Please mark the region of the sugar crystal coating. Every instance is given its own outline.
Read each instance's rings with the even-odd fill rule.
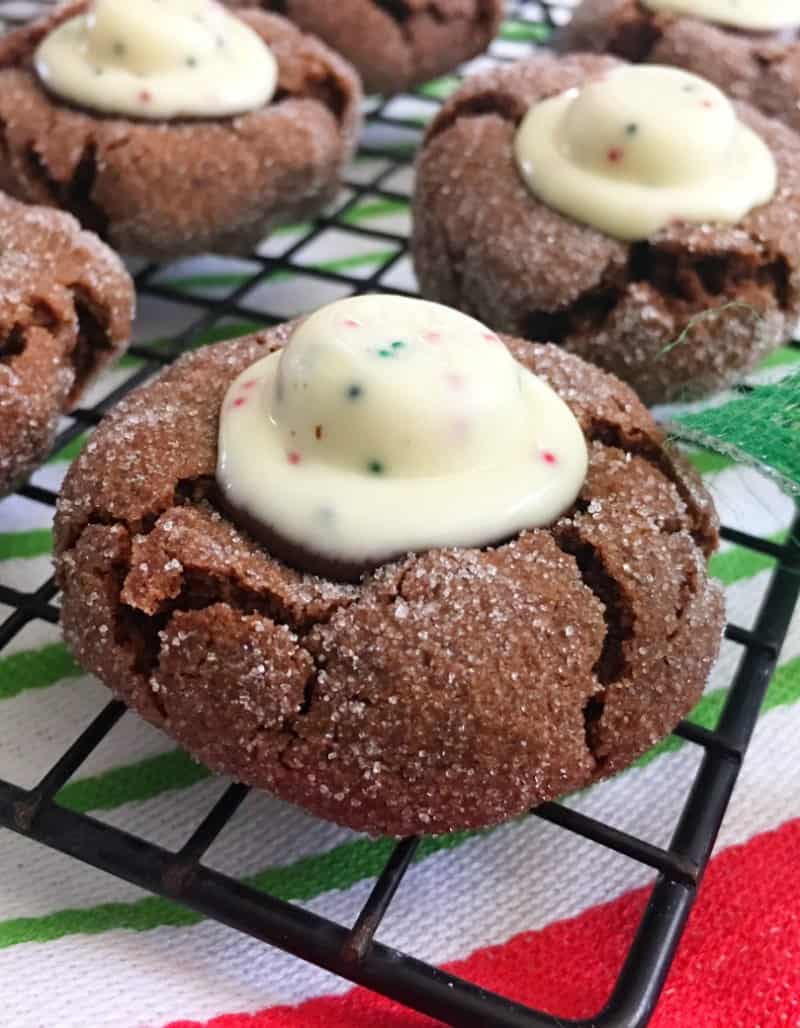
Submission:
[[[76,656],[122,698],[213,767],[356,829],[394,834],[440,831],[495,823],[619,768],[656,741],[697,701],[719,645],[723,621],[721,593],[708,579],[702,556],[717,545],[717,524],[711,501],[696,476],[683,468],[634,394],[616,380],[558,349],[505,339],[514,356],[550,384],[569,405],[590,443],[589,474],[576,504],[552,528],[525,532],[500,547],[434,550],[386,564],[355,585],[343,585],[287,568],[214,508],[217,415],[230,382],[257,359],[285,343],[292,325],[193,353],[121,403],[102,424],[68,473],[54,527],[66,639]]]
[[[559,58],[545,54],[468,79],[431,124],[418,163],[414,202],[413,262],[424,296],[458,307],[501,332],[558,343],[629,381],[648,404],[699,395],[741,376],[790,335],[800,312],[800,141],[794,132],[743,104],[735,104],[739,118],[757,132],[770,147],[778,166],[778,188],[771,202],[755,209],[736,226],[674,222],[642,243],[628,244],[561,215],[535,199],[515,168],[512,146],[516,127],[533,104],[621,66],[614,58],[586,54]],[[670,347],[698,313],[681,344]]]
[[[0,195],[0,495],[8,491],[43,458],[55,435],[59,417],[78,401],[87,384],[126,348],[134,306],[133,284],[119,259],[91,233],[83,232],[71,216],[43,207],[29,207]]]
[[[384,0],[337,0],[330,2],[315,0],[281,0],[281,12],[304,30],[318,37],[355,66],[368,93],[392,94],[408,90],[450,72],[463,62],[483,52],[497,33],[504,10],[504,0],[403,0],[402,5]],[[239,8],[253,7],[274,8],[274,0],[224,0],[229,6]]]
[[[97,115],[57,100],[43,88],[33,67],[33,54],[43,34],[86,9],[85,1],[61,6],[50,15],[0,38],[0,115],[9,157],[0,164],[0,189],[24,201],[67,206],[86,226],[96,231],[120,252],[160,259],[201,252],[247,252],[275,227],[317,214],[336,194],[344,165],[354,149],[359,123],[361,90],[355,73],[340,57],[278,16],[251,10],[238,15],[269,46],[278,64],[278,101],[239,116],[166,122]]]

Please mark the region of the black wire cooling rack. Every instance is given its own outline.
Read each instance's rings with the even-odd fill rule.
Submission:
[[[661,848],[559,804],[546,803],[531,814],[658,871],[656,882],[607,1006],[590,1020],[568,1021],[511,1002],[375,941],[376,934],[420,842],[411,837],[396,844],[353,926],[340,925],[219,873],[202,864],[204,855],[239,807],[249,790],[232,784],[177,853],[58,805],[56,795],[124,716],[133,717],[118,700],[110,702],[32,790],[0,779],[0,825],[160,895],[449,1024],[477,1028],[535,1028],[558,1025],[634,1028],[645,1025],[651,1016],[694,901],[800,592],[800,519],[785,546],[728,529],[723,538],[776,559],[777,566],[752,630],[728,624],[725,637],[742,648],[741,659],[715,731],[684,721],[674,734],[702,749],[700,766],[687,792],[670,846]],[[223,299],[186,293],[159,279],[157,266],[146,266],[135,275],[139,294],[168,300],[198,311],[191,326],[158,347],[136,345],[129,351],[143,363],[95,407],[74,410],[54,446],[54,453],[94,426],[117,401],[206,335],[233,321],[273,324],[286,316],[248,306],[248,294],[279,270],[339,286],[345,294],[377,289],[405,292],[390,283],[407,253],[406,235],[353,224],[346,215],[366,199],[406,203],[409,193],[391,184],[406,180],[421,129],[420,118],[399,116],[403,97],[375,107],[369,117],[361,156],[375,159],[376,172],[347,180],[347,199],[334,212],[306,227],[279,258],[252,255],[256,270]],[[383,246],[387,254],[367,277],[304,263],[300,252],[330,228],[343,229]],[[544,44],[553,28],[570,17],[566,4],[512,3],[511,19],[491,55],[505,61],[523,40]],[[30,621],[58,622],[57,588],[52,578],[31,593],[0,585],[0,601],[12,610],[0,627],[0,652]],[[54,505],[57,496],[47,489],[28,483],[18,493],[41,504]],[[437,107],[436,89],[415,92],[414,109]]]

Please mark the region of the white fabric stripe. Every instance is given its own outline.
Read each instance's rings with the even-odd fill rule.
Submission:
[[[115,878],[111,875],[83,864],[54,850],[48,850],[30,839],[0,829],[0,872],[3,880],[0,884],[0,922],[23,917],[45,917],[66,907],[70,909],[82,909],[108,902],[132,902],[149,895],[144,890]]]
[[[41,487],[49,489],[55,492],[59,491],[63,480],[69,467],[69,462],[63,461],[57,461],[45,464],[38,469],[34,474],[32,479],[35,484]],[[70,421],[64,420],[62,425],[69,425]]]
[[[53,569],[52,561],[49,553],[38,557],[20,558],[10,558],[0,563],[0,579],[3,585],[16,589],[22,592],[30,592],[39,588],[51,576]],[[4,647],[0,657],[8,656],[12,651]]]
[[[5,997],[7,1014],[15,1028],[34,1028],[57,1023],[60,1028],[158,1026],[175,1018],[205,1019],[225,1011],[252,1010],[279,1003],[295,1003],[312,995],[344,991],[346,986],[327,975],[212,923],[189,928],[155,930],[147,933],[109,932],[100,937],[72,937],[48,944],[27,944],[0,951],[0,981],[24,981],[32,965],[50,986],[44,995],[25,989]],[[381,940],[438,964],[578,913],[646,882],[650,876],[632,862],[572,837],[536,819],[526,819],[412,867],[381,931]],[[800,725],[800,707],[785,707],[768,713],[756,730],[753,746],[718,843],[718,850],[742,842],[785,821],[790,811],[800,815],[800,765],[795,758],[795,744]],[[634,823],[643,837],[658,840],[675,817],[675,785],[686,781],[697,760],[697,750],[690,747],[603,784],[579,798],[574,804],[589,815],[599,815],[623,826]],[[307,906],[326,916],[349,921],[369,893],[369,881],[342,892],[321,896]],[[446,887],[448,916],[443,916],[442,889]]]
[[[111,697],[109,691],[90,675],[62,681],[46,689],[29,690],[1,703],[2,733],[0,747],[0,776],[24,787],[31,787],[104,707]],[[165,735],[133,714],[126,714],[111,733],[81,767],[81,777],[87,777],[173,749],[175,744]]]
[[[353,832],[311,817],[295,807],[268,796],[253,793],[247,799],[206,857],[206,865],[236,877],[250,876],[269,866],[286,866],[312,854],[322,853],[358,837]],[[145,894],[128,884],[41,847],[33,846],[28,839],[10,834],[2,839],[3,863],[7,865],[0,893],[0,920],[47,915],[65,908],[82,909],[109,902],[124,902]],[[178,800],[171,791],[149,801],[129,803],[111,811],[102,811],[92,816],[174,851],[184,843],[229,784],[224,778],[213,778],[183,789]]]
[[[744,579],[725,588],[726,614],[728,622],[748,629],[754,627],[760,608],[772,578],[772,569],[767,569],[748,579]]]
[[[737,465],[708,477],[707,484],[714,499],[722,524],[758,536],[769,536],[791,525],[795,509],[793,502],[773,481],[754,469]]]
[[[760,606],[773,573],[768,569],[751,579],[737,583],[726,590],[726,610],[728,619],[733,623],[746,628],[753,628]],[[712,671],[705,689],[706,694],[716,689],[729,687],[745,650],[741,646],[724,640],[719,657]],[[780,657],[780,666],[800,656],[800,605],[795,613],[789,628]]]
[[[733,623],[748,628],[754,625],[767,589],[771,581],[773,573],[772,569],[768,569],[751,578],[742,580],[726,588],[725,593],[727,619]],[[787,654],[796,643],[794,636],[798,629],[795,621],[787,634],[786,647]]]
[[[25,531],[51,527],[53,515],[53,508],[46,504],[39,503],[16,494],[5,498],[0,505],[0,531],[5,532]]]
[[[744,381],[750,385],[762,385],[773,384],[779,381],[789,373],[795,373],[800,372],[800,361],[796,358],[769,368],[754,371],[745,377]]]
[[[62,642],[61,633],[59,627],[46,622],[38,621],[32,621],[27,623],[0,652],[0,661],[22,651],[32,651],[48,645]],[[5,721],[3,717],[0,721],[0,740],[3,739],[5,725]],[[0,756],[4,744],[0,741]],[[0,569],[4,569],[6,564],[0,564]],[[4,616],[0,614],[0,620]],[[0,707],[0,712],[4,708]]]

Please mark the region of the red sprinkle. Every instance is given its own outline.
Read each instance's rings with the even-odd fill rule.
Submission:
[[[258,380],[253,379],[247,381],[243,383],[242,388],[246,390],[249,390],[256,386]]]
[[[607,154],[607,158],[609,162],[613,163],[617,163],[622,160],[624,155],[624,151],[620,148],[614,147],[609,150]]]
[[[702,107],[710,109],[714,107],[714,103],[711,99],[706,99],[702,101]]]
[[[233,401],[233,407],[241,407],[247,403],[247,398],[240,396]]]
[[[348,318],[343,321],[343,326],[350,328],[358,328],[362,327],[361,323],[356,320],[351,318]]]
[[[292,465],[297,465],[301,462],[302,458],[300,453],[296,451],[290,451],[287,456],[288,462]]]
[[[466,418],[462,417],[454,420],[453,425],[454,433],[455,437],[459,442],[463,442],[468,436],[470,429],[470,421]]]
[[[543,451],[541,456],[545,463],[552,465],[557,464],[557,458],[553,452],[549,451]]]
[[[321,425],[315,425],[315,437],[318,441],[322,438],[323,430]]]
[[[434,330],[430,330],[425,333],[424,338],[428,341],[432,343],[437,343],[441,342],[442,336],[440,332]]]
[[[495,333],[487,332],[482,334],[482,338],[487,341],[492,343],[500,341]]]
[[[152,95],[150,91],[146,90],[142,90],[138,95],[139,100],[143,103],[148,103],[152,101]]]

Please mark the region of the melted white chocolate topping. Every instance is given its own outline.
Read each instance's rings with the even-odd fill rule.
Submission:
[[[643,0],[645,6],[654,11],[665,11],[692,16],[702,20],[752,31],[773,31],[800,25],[800,0]]]
[[[35,53],[35,69],[48,90],[73,103],[104,113],[160,120],[182,117],[220,117],[255,110],[272,100],[277,82],[277,63],[270,49],[248,25],[212,0],[93,0],[86,12],[61,24],[46,36]]]
[[[777,172],[773,155],[761,138],[739,121],[731,102],[710,82],[678,69],[653,65],[623,66],[583,85],[532,106],[523,120],[515,137],[515,155],[519,169],[530,188],[547,206],[615,237],[628,240],[646,239],[673,221],[735,223],[755,207],[770,200],[776,190]]]
[[[507,538],[524,529],[550,524],[574,502],[587,472],[587,451],[582,431],[568,407],[547,384],[516,362],[498,337],[482,324],[447,307],[419,300],[370,294],[339,301],[317,311],[300,324],[284,349],[253,364],[232,383],[222,406],[217,479],[228,501],[295,545],[339,561],[377,563],[406,552],[438,547],[483,545]]]

